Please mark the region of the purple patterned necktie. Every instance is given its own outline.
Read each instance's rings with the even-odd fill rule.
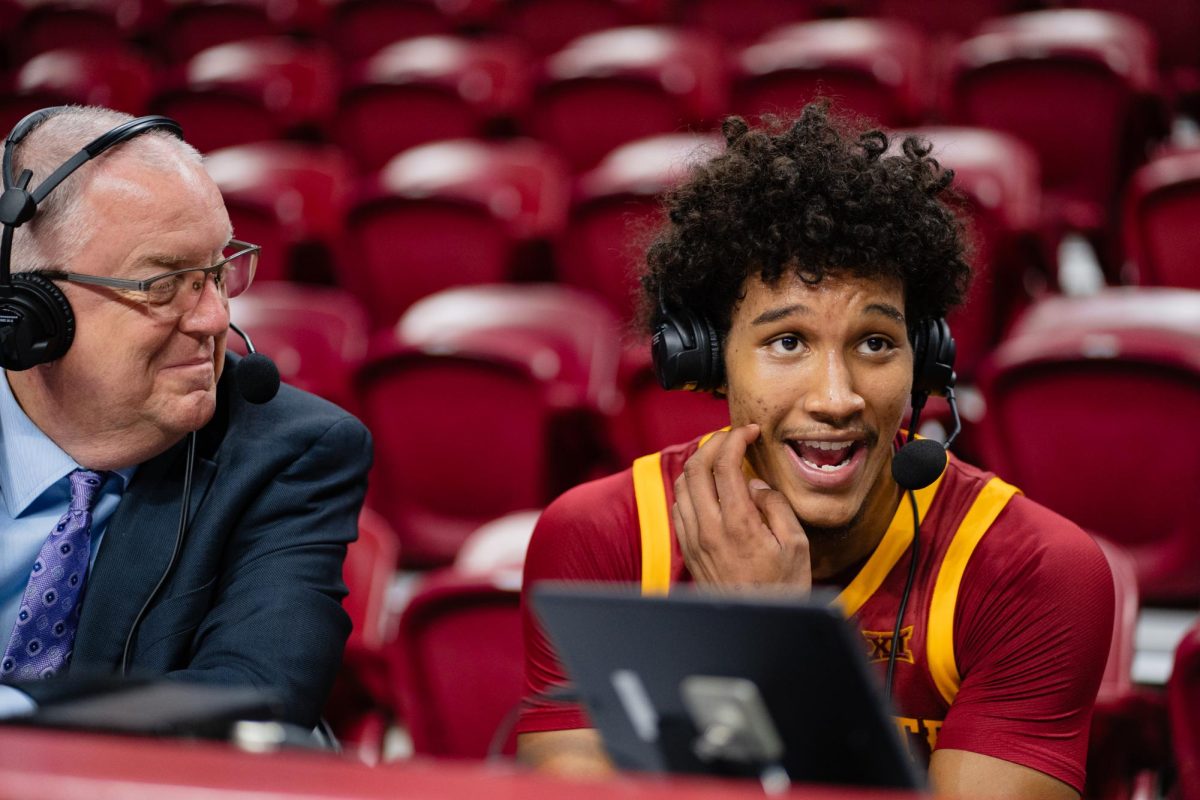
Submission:
[[[89,564],[92,511],[104,481],[104,474],[80,469],[70,472],[71,496],[70,505],[44,543],[35,561],[19,609],[17,619],[0,667],[0,677],[6,680],[29,680],[50,677],[65,669],[69,663],[80,611],[80,601]]]

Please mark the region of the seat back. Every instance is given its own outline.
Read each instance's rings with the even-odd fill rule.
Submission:
[[[481,758],[489,754],[493,740],[509,732],[499,744],[500,753],[515,753],[514,725],[516,710],[523,692],[523,651],[519,608],[520,586],[493,582],[482,576],[462,577],[449,569],[429,576],[402,614],[392,661],[397,673],[392,682],[398,687],[399,699],[416,754],[446,757]]]
[[[931,100],[927,93],[927,45],[919,30],[899,21],[861,18],[813,21],[776,29],[737,54],[733,89],[733,108],[736,113],[753,117],[766,113],[792,114],[818,95],[837,98],[838,107],[861,114],[885,126],[913,125],[922,119]]]
[[[727,82],[721,49],[716,40],[706,34],[647,26],[611,29],[578,38],[547,60],[544,76],[535,90],[528,123],[531,132],[560,152],[575,172],[593,167],[600,158],[620,144],[655,134],[707,129],[726,107]]]
[[[1176,602],[1200,597],[1200,573],[1193,568],[1200,558],[1200,493],[1179,490],[1200,481],[1200,448],[1191,432],[1200,409],[1200,292],[1181,290],[1111,290],[1091,298],[1053,298],[1037,303],[1000,347],[980,378],[987,407],[982,441],[986,464],[1033,498],[1128,550],[1137,562],[1140,592],[1150,601]]]
[[[818,4],[808,0],[744,0],[734,3],[723,0],[674,0],[675,16],[681,25],[714,34],[729,44],[739,45],[754,41],[773,29],[812,18]]]
[[[1170,286],[1200,289],[1200,231],[1195,224],[1200,208],[1200,148],[1165,153],[1139,168],[1129,182],[1124,211],[1124,243],[1134,273],[1130,276],[1137,284],[1153,286]]]
[[[1178,646],[1172,673],[1168,683],[1168,699],[1171,734],[1175,765],[1178,771],[1178,800],[1200,800],[1200,716],[1196,713],[1200,705],[1200,621],[1184,637]]]

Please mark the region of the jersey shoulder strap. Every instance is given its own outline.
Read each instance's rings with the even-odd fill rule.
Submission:
[[[1011,499],[1020,490],[997,477],[992,477],[981,489],[955,533],[940,566],[930,601],[927,634],[927,656],[930,673],[938,692],[948,704],[953,702],[961,682],[954,651],[954,619],[957,600],[967,564],[984,535]]]

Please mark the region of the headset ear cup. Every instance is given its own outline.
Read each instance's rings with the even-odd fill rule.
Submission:
[[[714,328],[705,318],[680,309],[659,309],[651,344],[654,369],[660,385],[667,390],[681,389],[699,391],[713,391],[723,384],[723,369],[719,338]]]
[[[947,388],[953,387],[956,379],[954,371],[954,362],[956,354],[956,345],[947,323],[943,318],[920,320],[913,333],[914,368],[913,387],[913,395],[945,395]]]
[[[75,321],[69,302],[59,287],[49,279],[35,273],[16,273],[11,279],[13,292],[11,297],[0,300],[0,323],[4,329],[4,337],[0,347],[0,366],[9,371],[20,371],[61,358],[69,349],[75,334]]]

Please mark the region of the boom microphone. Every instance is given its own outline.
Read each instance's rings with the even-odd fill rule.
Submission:
[[[945,449],[941,443],[934,439],[920,439],[905,444],[894,457],[892,463],[892,475],[897,484],[906,490],[911,491],[924,488],[934,482],[945,468],[948,459]]]
[[[234,377],[239,392],[246,401],[255,404],[264,404],[275,397],[279,389],[281,380],[278,368],[270,358],[256,351],[248,335],[231,321],[229,326],[246,344],[248,355],[241,359],[238,363]]]

